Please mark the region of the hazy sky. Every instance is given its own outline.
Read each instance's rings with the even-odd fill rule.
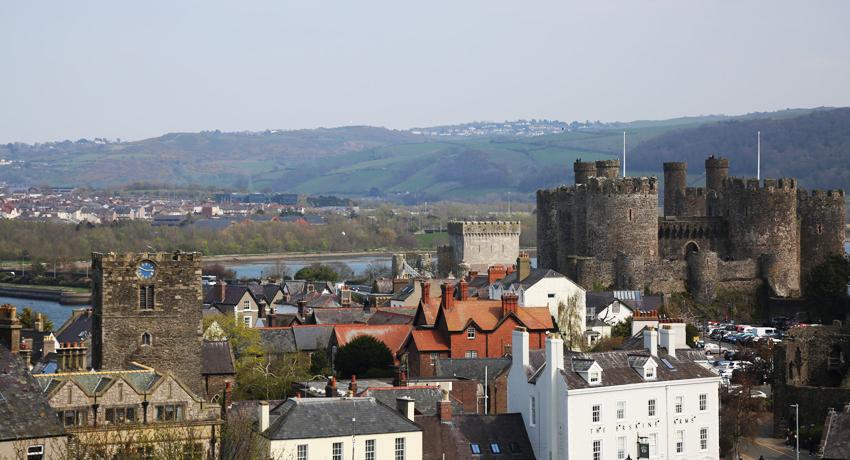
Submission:
[[[471,121],[528,118],[627,120],[718,113],[734,114],[795,107],[850,106],[850,1],[786,0],[553,1],[431,0],[422,2],[353,0],[253,1],[67,1],[45,2],[4,0],[0,6],[0,142],[26,142],[99,137],[137,139],[174,131],[253,130],[364,124],[400,128]]]

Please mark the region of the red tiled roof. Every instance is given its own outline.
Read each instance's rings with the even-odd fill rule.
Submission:
[[[337,344],[341,347],[357,337],[364,335],[369,335],[381,341],[392,351],[394,355],[399,353],[401,349],[412,329],[411,325],[374,325],[352,324],[334,325],[334,333],[336,337]]]
[[[440,332],[434,329],[429,329],[427,330],[414,330],[411,335],[416,347],[420,351],[449,351],[450,347]]]
[[[440,308],[440,313],[444,315],[448,330],[454,332],[464,330],[471,320],[481,329],[485,331],[495,330],[503,320],[501,300],[467,300],[465,301],[455,301],[454,307],[448,310]],[[554,329],[554,324],[548,307],[518,307],[514,317],[529,330],[549,330]]]

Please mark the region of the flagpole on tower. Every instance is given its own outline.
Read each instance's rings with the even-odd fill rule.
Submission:
[[[757,134],[757,180],[760,180],[760,149],[761,151],[760,144],[760,131],[758,131]]]
[[[623,165],[622,172],[624,179],[626,176],[626,131],[624,131],[623,134]]]

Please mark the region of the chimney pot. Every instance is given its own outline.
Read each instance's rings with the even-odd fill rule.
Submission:
[[[452,409],[451,402],[449,396],[449,392],[446,390],[442,390],[442,397],[438,404],[438,416],[441,423],[452,424]]]
[[[468,300],[469,293],[468,292],[468,282],[464,279],[463,279],[459,282],[460,290],[460,300],[464,301]]]
[[[258,404],[258,413],[259,429],[261,433],[268,429],[269,425],[269,403],[266,401],[260,401]]]
[[[442,286],[442,291],[441,306],[445,309],[449,309],[453,308],[454,304],[454,286],[450,283],[443,283]]]
[[[411,421],[414,421],[415,417],[415,402],[412,398],[403,396],[396,399],[398,411]]]

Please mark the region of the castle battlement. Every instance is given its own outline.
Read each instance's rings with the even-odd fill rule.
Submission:
[[[189,261],[200,260],[201,254],[197,252],[188,252],[177,251],[173,252],[150,252],[128,253],[116,253],[112,252],[106,253],[92,253],[92,261],[100,263],[105,262],[121,264],[131,264],[143,259],[156,262],[175,261]]]
[[[689,198],[692,197],[701,197],[705,196],[705,189],[702,187],[689,187],[685,189],[685,196]]]
[[[663,165],[663,171],[687,171],[687,162],[664,162]]]
[[[521,230],[521,222],[517,221],[449,221],[447,224],[447,232],[451,235],[488,234],[519,234]]]
[[[657,178],[653,177],[630,177],[620,178],[590,177],[586,185],[588,193],[621,194],[650,193],[657,193]]]
[[[755,191],[762,190],[771,191],[776,190],[797,191],[797,182],[795,178],[764,179],[762,184],[757,178],[750,178],[732,177],[726,179],[724,183],[727,190],[750,190]]]
[[[827,190],[813,190],[809,192],[803,189],[798,189],[798,199],[805,201],[813,199],[821,199],[832,198],[843,205],[844,200],[843,200],[845,192],[841,189]]]

